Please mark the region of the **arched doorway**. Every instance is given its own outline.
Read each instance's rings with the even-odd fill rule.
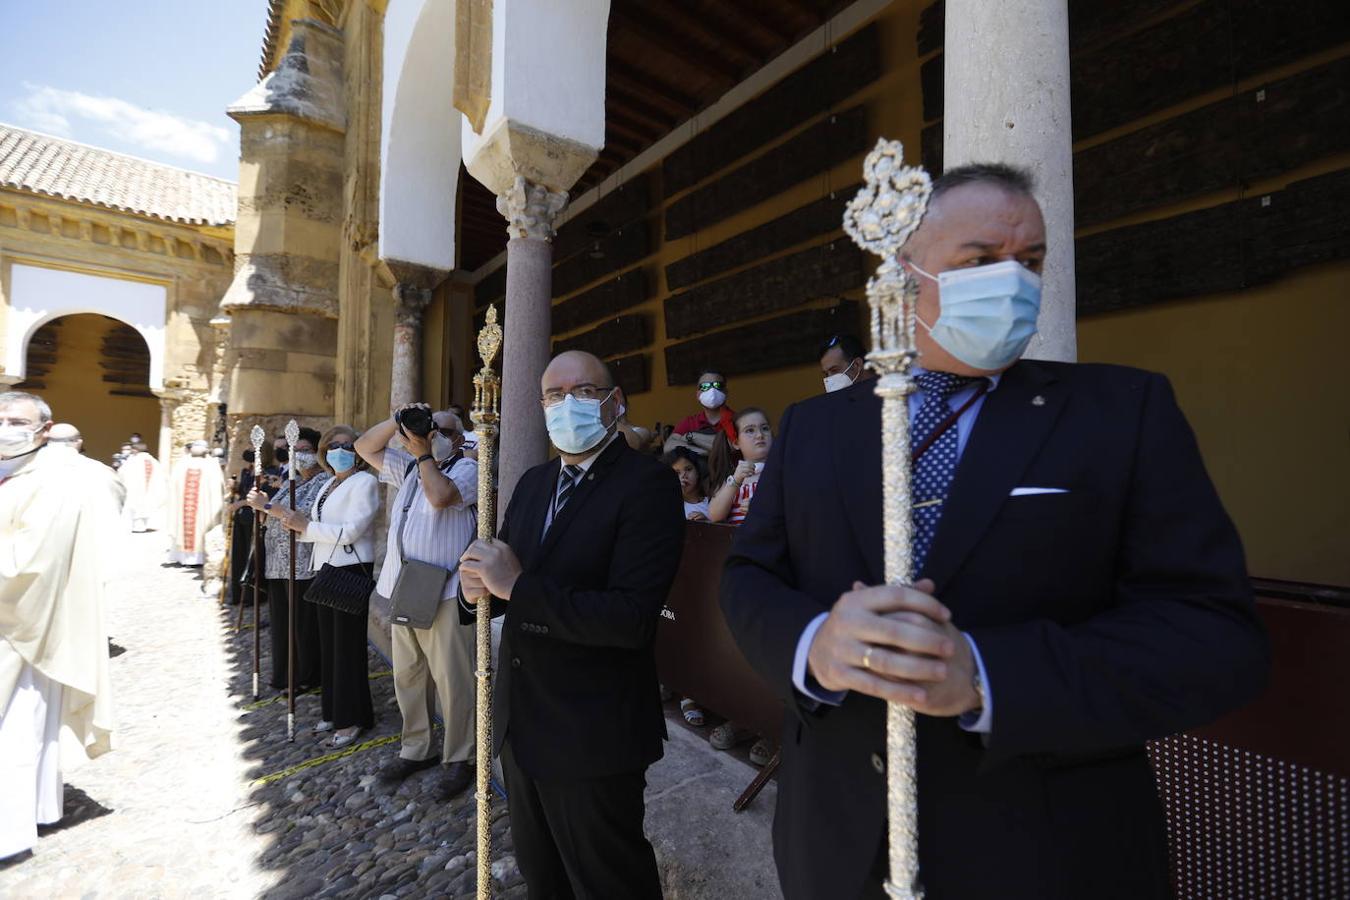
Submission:
[[[55,421],[73,423],[83,433],[85,454],[106,464],[131,433],[141,433],[151,453],[157,455],[160,424],[160,403],[150,389],[150,350],[141,334],[132,326],[100,314],[73,314],[55,318],[38,327],[30,339],[26,356],[26,378],[14,388],[39,395],[51,406]]]

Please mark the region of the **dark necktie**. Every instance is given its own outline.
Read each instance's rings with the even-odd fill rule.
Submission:
[[[564,465],[561,470],[554,509],[554,518],[556,519],[571,496],[582,473],[581,467],[574,465]]]
[[[912,466],[912,559],[915,578],[921,573],[943,512],[943,506],[957,465],[959,444],[957,427],[953,425],[942,433]],[[911,448],[918,448],[952,415],[949,398],[979,379],[930,371],[917,374],[916,381],[925,397],[911,428]]]

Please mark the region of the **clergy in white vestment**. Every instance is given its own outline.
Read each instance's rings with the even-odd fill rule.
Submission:
[[[156,518],[163,504],[163,485],[158,461],[147,451],[147,447],[142,441],[132,445],[132,452],[123,462],[117,472],[126,490],[125,516],[130,520],[132,532],[139,533],[147,531],[152,520]]]
[[[194,441],[188,446],[189,456],[179,461],[174,468],[169,510],[169,528],[172,538],[170,562],[188,566],[203,566],[206,558],[204,539],[206,532],[220,521],[223,504],[224,481],[219,464],[207,454],[209,445],[204,441]]]
[[[51,824],[61,819],[63,803],[62,771],[109,750],[113,725],[107,635],[104,623],[103,591],[110,560],[110,540],[119,529],[116,479],[69,449],[45,446],[52,415],[44,401],[28,393],[0,392],[0,638],[0,802],[0,859],[25,853],[36,845],[38,824]]]

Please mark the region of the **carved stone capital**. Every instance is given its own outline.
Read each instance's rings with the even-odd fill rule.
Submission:
[[[393,287],[396,325],[418,329],[421,325],[424,311],[431,301],[434,291],[410,281],[400,281]]]
[[[557,215],[567,203],[569,193],[551,191],[546,187],[531,182],[517,175],[511,188],[497,197],[497,209],[507,220],[508,237],[550,241],[555,233],[553,224]]]

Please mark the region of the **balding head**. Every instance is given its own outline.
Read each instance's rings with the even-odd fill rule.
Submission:
[[[74,425],[67,423],[54,423],[48,433],[48,443],[52,445],[66,446],[78,451],[82,448],[82,437],[79,431]]]

